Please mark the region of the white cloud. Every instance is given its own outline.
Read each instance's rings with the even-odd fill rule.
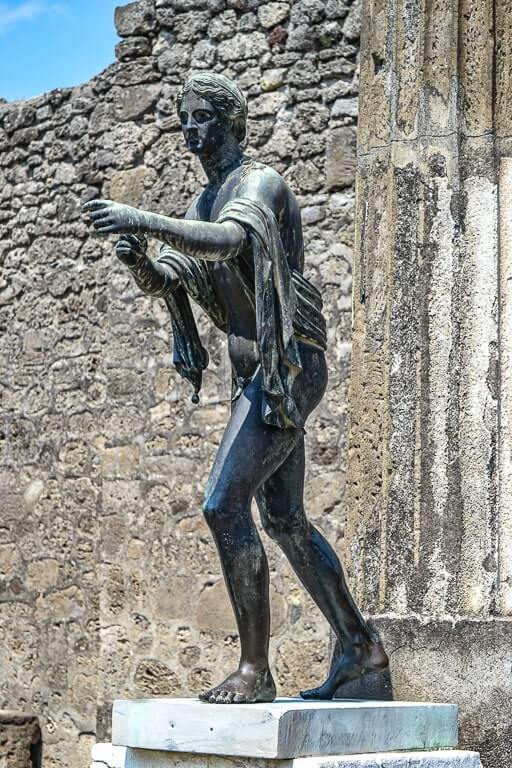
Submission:
[[[58,3],[49,3],[42,0],[27,0],[15,6],[9,3],[0,3],[0,32],[1,32],[20,23],[29,22],[42,15],[51,14],[62,14],[66,12],[65,5]]]

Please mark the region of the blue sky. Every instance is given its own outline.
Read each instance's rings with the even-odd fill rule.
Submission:
[[[10,100],[29,98],[54,88],[77,85],[86,81],[114,61],[114,47],[118,40],[113,23],[114,7],[125,4],[124,0],[13,0],[0,0],[0,97]]]

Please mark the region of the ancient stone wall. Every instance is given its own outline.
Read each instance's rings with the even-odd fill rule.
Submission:
[[[307,252],[307,274],[324,292],[329,332],[330,392],[309,423],[307,504],[311,517],[343,552],[346,411],[349,358],[359,3],[348,0],[265,2],[254,0],[143,0],[117,10],[117,63],[83,86],[0,107],[1,386],[2,390],[0,561],[0,706],[37,711],[42,725],[45,767],[88,765],[91,743],[107,737],[109,710],[113,696],[196,693],[228,672],[237,661],[237,638],[214,547],[200,512],[202,492],[228,413],[229,373],[223,341],[202,316],[199,324],[211,358],[199,407],[191,405],[189,385],[178,380],[171,363],[170,323],[163,302],[143,296],[113,254],[114,242],[94,238],[79,211],[82,201],[101,195],[180,217],[203,178],[197,162],[184,154],[173,102],[179,84],[191,71],[208,68],[236,77],[250,99],[249,152],[281,170],[298,196],[302,208]],[[281,693],[291,694],[323,676],[328,663],[328,630],[281,556],[268,542],[272,575],[273,629],[272,656]]]

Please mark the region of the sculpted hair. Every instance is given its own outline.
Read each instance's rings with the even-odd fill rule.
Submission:
[[[220,74],[204,72],[194,75],[187,80],[177,96],[177,111],[180,112],[183,99],[190,91],[210,102],[219,115],[232,124],[235,137],[241,143],[244,139],[246,134],[247,106],[245,98],[237,84],[232,80]]]

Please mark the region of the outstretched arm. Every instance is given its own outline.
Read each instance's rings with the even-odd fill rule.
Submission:
[[[146,234],[151,235],[175,249],[191,257],[214,261],[222,261],[235,257],[245,245],[246,237],[244,229],[235,222],[229,221],[220,224],[193,220],[180,220],[144,211],[125,205],[106,200],[91,200],[83,206],[84,211],[89,215],[97,232],[103,234]]]

